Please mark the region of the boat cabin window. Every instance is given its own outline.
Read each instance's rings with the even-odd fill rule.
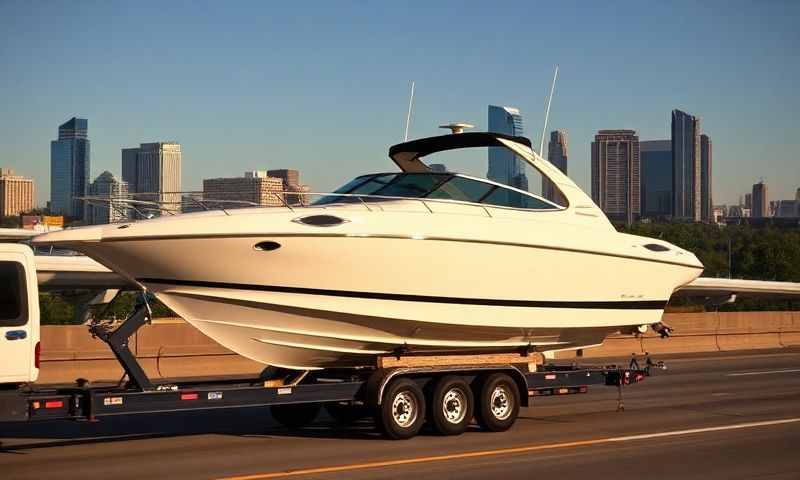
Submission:
[[[0,326],[5,327],[21,326],[27,324],[26,304],[24,282],[25,278],[22,266],[19,262],[9,261],[0,261],[0,283],[3,287],[0,290]]]
[[[369,195],[374,194],[379,190],[385,187],[396,178],[399,174],[385,174],[371,177],[370,179],[345,192],[336,191],[336,193],[343,193]]]
[[[509,189],[498,187],[482,200],[481,203],[490,205],[529,209],[556,209],[558,207],[538,198],[519,192]]]
[[[440,199],[516,208],[545,210],[559,209],[557,205],[548,202],[528,193],[514,190],[505,186],[449,173],[406,173],[402,174],[383,174],[359,177],[336,190],[335,193],[355,195],[364,195],[361,199],[331,196],[326,196],[313,204],[320,205],[335,203],[351,203],[357,201],[383,201],[378,198],[366,198],[370,195],[393,197]]]
[[[438,185],[449,178],[450,174],[435,174],[421,173],[419,174],[406,174],[402,175],[393,182],[378,191],[374,192],[376,195],[397,197],[418,198],[426,197],[431,190]]]
[[[448,181],[429,194],[426,198],[439,199],[447,199],[477,203],[481,201],[491,190],[496,187],[492,184],[486,183],[463,177],[455,176]]]

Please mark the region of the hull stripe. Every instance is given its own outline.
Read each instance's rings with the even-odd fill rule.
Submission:
[[[635,310],[663,310],[669,300],[623,301],[551,301],[471,298],[431,296],[406,294],[336,290],[297,287],[231,283],[189,280],[152,278],[138,278],[137,281],[144,284],[165,284],[169,285],[271,292],[368,299],[448,304],[493,306],[547,308],[586,309]]]

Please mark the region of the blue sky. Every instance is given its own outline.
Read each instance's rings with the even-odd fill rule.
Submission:
[[[244,170],[295,167],[315,190],[329,190],[360,173],[395,169],[385,155],[389,146],[402,140],[410,80],[417,84],[411,138],[438,134],[437,125],[450,120],[468,121],[485,130],[488,103],[520,107],[526,121],[526,133],[538,146],[545,100],[555,63],[562,67],[549,126],[567,130],[569,137],[569,174],[585,189],[589,184],[590,141],[599,128],[634,128],[642,140],[669,138],[669,112],[676,107],[702,117],[703,129],[714,141],[714,203],[732,203],[763,175],[772,199],[791,198],[800,184],[800,80],[800,2],[510,2],[407,2],[302,2],[303,8],[290,8],[287,2],[135,2],[85,1],[35,2],[0,0],[0,164],[36,179],[39,201],[49,198],[49,141],[55,138],[58,125],[73,115],[88,118],[92,145],[92,178],[105,170],[120,174],[120,148],[142,142],[176,140],[183,145],[183,189],[199,189],[203,178],[240,175]],[[485,163],[473,169],[485,173]]]

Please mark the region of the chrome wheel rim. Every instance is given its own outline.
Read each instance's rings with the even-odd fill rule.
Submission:
[[[444,417],[449,423],[458,424],[462,422],[466,415],[466,394],[461,388],[452,388],[445,393],[442,403],[442,409]]]
[[[499,420],[505,420],[511,415],[513,404],[512,396],[506,385],[497,385],[492,392],[490,399],[491,410],[494,417]]]
[[[415,423],[418,415],[418,407],[416,398],[411,394],[407,392],[401,392],[395,396],[392,405],[392,416],[395,423],[402,428],[407,428]]]

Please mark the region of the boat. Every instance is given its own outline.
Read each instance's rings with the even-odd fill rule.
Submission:
[[[598,345],[611,333],[636,331],[658,324],[672,292],[697,278],[704,268],[694,254],[661,240],[618,233],[602,211],[573,181],[532,150],[529,139],[494,133],[470,132],[417,139],[390,147],[389,155],[400,171],[363,175],[306,206],[226,208],[124,223],[68,229],[35,237],[34,245],[53,245],[80,251],[157,297],[177,314],[228,349],[264,364],[297,370],[374,365],[376,355],[518,351],[549,352]],[[559,203],[507,185],[459,173],[433,172],[423,160],[440,152],[487,148],[506,149],[550,180],[562,196]]]

